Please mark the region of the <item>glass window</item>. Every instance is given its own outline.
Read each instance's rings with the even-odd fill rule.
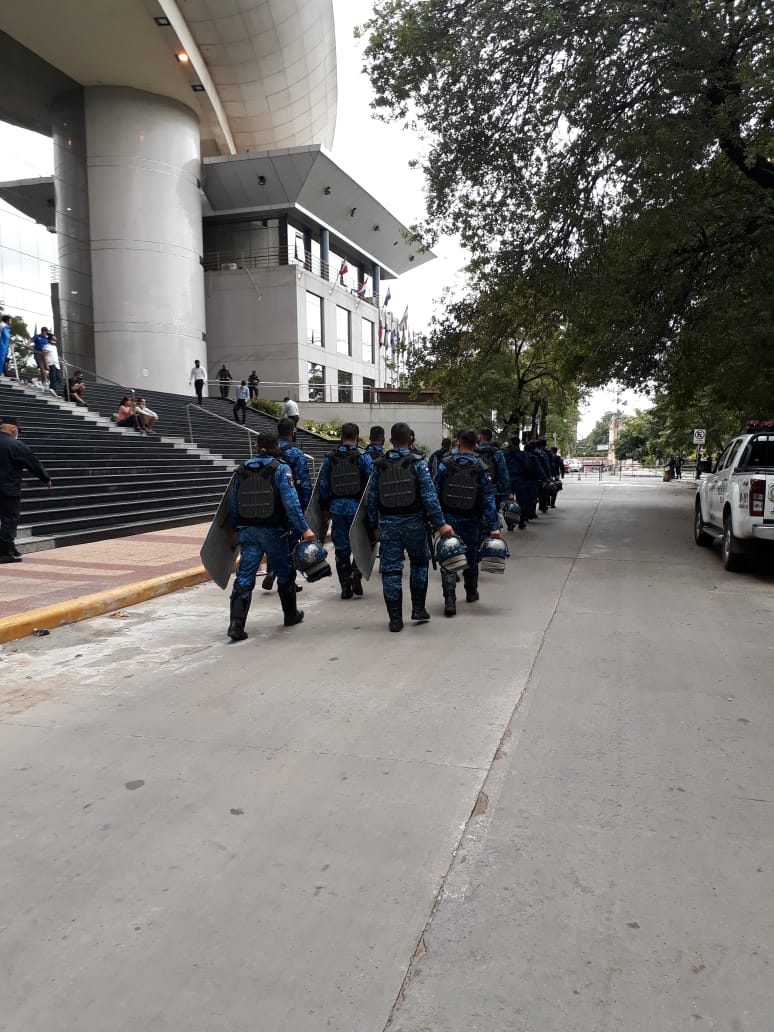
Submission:
[[[337,344],[337,352],[342,355],[351,356],[352,352],[351,339],[351,311],[336,305],[336,322]]]
[[[341,370],[338,371],[338,401],[341,403],[352,403],[352,374]]]
[[[308,400],[321,402],[325,400],[325,369],[320,363],[308,362]]]
[[[323,298],[307,290],[306,295],[306,343],[314,345],[324,347],[325,343],[324,339]]]
[[[362,317],[361,324],[362,361],[371,364],[375,364],[375,326],[373,321]]]
[[[363,403],[370,403],[375,401],[374,393],[375,385],[375,380],[367,377],[363,377]]]

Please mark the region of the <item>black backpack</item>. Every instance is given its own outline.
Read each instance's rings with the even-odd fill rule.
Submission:
[[[459,462],[456,457],[444,457],[446,472],[442,485],[440,501],[443,511],[462,516],[481,514],[480,482],[481,464],[468,462],[464,463]]]
[[[394,459],[384,457],[375,464],[378,471],[377,491],[379,511],[384,515],[410,515],[420,513],[423,509],[415,466],[421,457],[412,454]]]
[[[286,515],[279,492],[274,483],[275,470],[282,464],[276,459],[272,459],[271,462],[258,468],[242,464],[238,469],[239,481],[237,493],[237,510],[240,521],[249,526],[257,526],[271,524],[285,524],[287,520]]]
[[[329,457],[329,478],[331,497],[336,498],[360,498],[365,487],[364,479],[360,469],[359,461],[361,454],[359,450],[353,448],[346,452],[333,451]]]

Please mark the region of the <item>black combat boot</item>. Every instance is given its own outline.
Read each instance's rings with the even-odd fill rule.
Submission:
[[[345,600],[352,599],[354,592],[352,582],[352,568],[350,562],[337,564],[337,571],[341,587],[341,599]]]
[[[412,621],[419,623],[424,623],[430,621],[430,615],[425,607],[427,592],[427,585],[423,589],[412,588],[411,593],[412,606],[411,617]]]
[[[278,592],[280,599],[284,616],[284,626],[293,626],[301,622],[304,617],[303,611],[298,610],[295,585],[292,583],[278,587]]]
[[[389,617],[389,630],[392,632],[398,632],[402,630],[404,625],[402,615],[402,590],[397,599],[392,601],[386,601],[386,605]]]
[[[263,579],[261,585],[262,589],[268,591],[272,591],[274,585],[275,577],[272,571],[267,569],[267,573]]]
[[[230,599],[230,623],[226,634],[234,641],[240,641],[249,637],[245,631],[245,623],[250,607],[252,595],[252,591],[238,588],[235,584]]]
[[[467,570],[463,572],[463,578],[466,595],[466,602],[471,603],[479,601],[479,593],[477,589],[478,581],[478,574]]]
[[[441,577],[444,601],[444,615],[447,617],[452,617],[456,615],[456,579],[455,574],[442,573]]]
[[[364,593],[362,583],[362,572],[353,564],[351,580],[352,593],[357,597],[362,597]]]

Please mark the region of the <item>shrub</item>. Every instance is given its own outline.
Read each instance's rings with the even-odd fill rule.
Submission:
[[[256,410],[264,412],[278,419],[281,417],[282,405],[278,402],[265,398],[259,396],[250,400],[248,406]]]

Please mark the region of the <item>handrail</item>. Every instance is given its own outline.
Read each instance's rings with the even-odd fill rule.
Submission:
[[[253,457],[253,437],[260,437],[260,432],[243,424],[235,423],[225,417],[192,403],[186,403],[186,410],[190,442],[196,444],[193,435],[191,416],[191,410],[226,423],[231,427],[236,427],[247,432],[250,451],[250,457]],[[315,480],[317,461],[311,454],[303,453],[309,467],[310,477]]]

